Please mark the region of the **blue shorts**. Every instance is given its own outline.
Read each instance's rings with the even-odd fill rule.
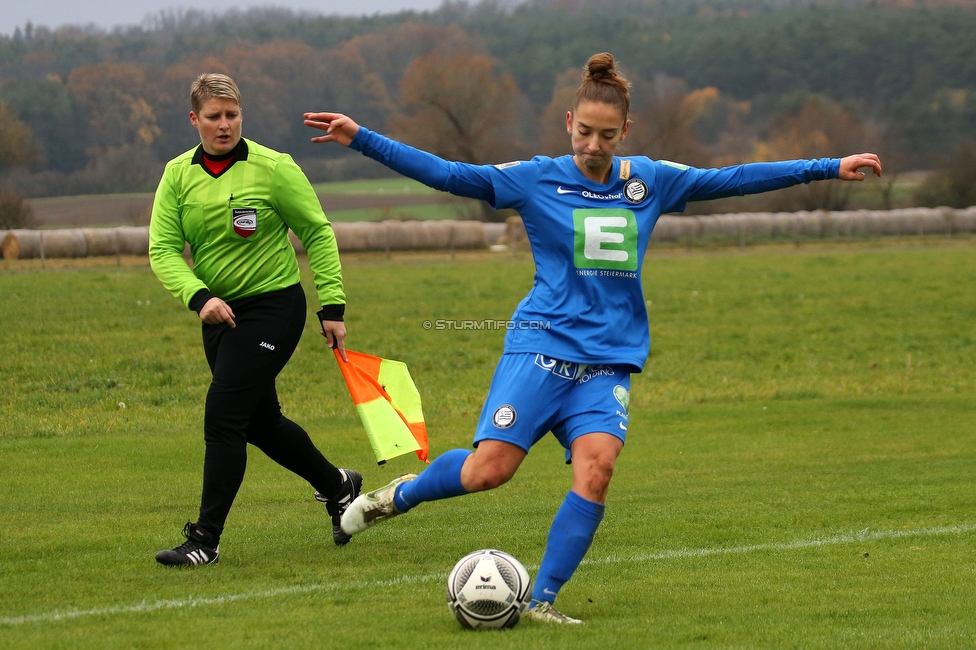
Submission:
[[[498,364],[479,421],[474,440],[475,447],[483,440],[499,440],[513,444],[527,451],[550,430],[566,450],[569,463],[571,445],[578,436],[594,432],[610,433],[625,442],[629,416],[630,374],[627,365],[590,365],[562,361],[532,353],[503,354]]]

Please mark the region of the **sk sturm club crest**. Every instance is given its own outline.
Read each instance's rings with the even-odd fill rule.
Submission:
[[[648,191],[646,184],[640,179],[636,178],[632,178],[625,183],[624,188],[624,196],[631,204],[639,204],[647,197]]]
[[[243,238],[247,238],[256,232],[257,224],[257,210],[252,208],[245,209],[232,209],[234,231]]]

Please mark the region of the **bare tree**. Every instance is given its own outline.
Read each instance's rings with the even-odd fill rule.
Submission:
[[[712,86],[688,92],[682,81],[661,77],[649,86],[654,89],[649,97],[638,98],[632,111],[632,123],[626,145],[628,150],[655,159],[663,159],[701,167],[709,165],[712,157],[709,151],[699,140],[694,126],[719,99],[719,91]]]
[[[521,151],[517,125],[519,92],[511,75],[497,73],[491,58],[466,52],[459,52],[451,55],[429,54],[413,61],[406,69],[400,87],[400,111],[391,121],[390,130],[398,138],[449,159],[474,163],[502,162],[517,156]]]
[[[390,120],[390,131],[399,139],[448,159],[479,164],[501,162],[519,157],[523,148],[518,129],[519,92],[511,75],[498,73],[491,59],[468,52],[458,52],[447,56],[434,53],[416,59],[406,69],[400,87],[400,111]],[[484,220],[500,220],[503,216],[484,203],[480,217]]]
[[[329,50],[325,57],[329,68],[328,87],[333,96],[333,104],[337,110],[354,114],[361,123],[375,129],[388,129],[390,119],[398,109],[398,93],[405,70],[417,58],[434,53],[446,56],[472,47],[473,37],[456,25],[443,27],[406,23],[383,31],[357,36]]]
[[[557,76],[553,87],[552,98],[541,114],[541,152],[552,157],[572,153],[569,135],[567,131],[566,118],[567,111],[571,110],[577,89],[580,84],[581,74],[579,68],[570,68]]]
[[[872,131],[865,122],[839,104],[819,96],[811,96],[795,109],[784,111],[771,124],[766,138],[757,144],[753,158],[759,161],[818,158],[865,150],[872,139]],[[799,186],[768,195],[769,207],[778,210],[815,209],[842,210],[848,205],[854,184],[815,183]]]

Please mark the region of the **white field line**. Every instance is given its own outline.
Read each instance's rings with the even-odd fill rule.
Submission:
[[[781,543],[772,543],[743,546],[693,549],[681,549],[654,553],[625,556],[618,556],[582,561],[587,564],[601,564],[625,562],[636,562],[713,556],[717,555],[749,553],[760,551],[772,551],[793,550],[880,540],[937,535],[960,534],[976,531],[976,525],[941,526],[917,530],[883,531],[872,532],[868,529],[835,536]]]
[[[315,592],[335,592],[342,588],[371,588],[443,580],[446,574],[406,576],[389,580],[375,580],[342,585],[330,584],[297,585],[267,590],[208,597],[193,597],[96,608],[81,610],[60,611],[12,617],[0,617],[0,625],[13,626],[31,623],[49,623],[89,617],[106,616],[226,604],[241,601]],[[594,565],[629,562],[633,563],[769,551],[786,551],[881,540],[941,535],[960,534],[976,531],[976,524],[968,525],[942,526],[916,530],[884,531],[871,532],[867,529],[835,536],[787,542],[730,547],[683,549],[625,556],[614,556],[584,560],[585,564]]]

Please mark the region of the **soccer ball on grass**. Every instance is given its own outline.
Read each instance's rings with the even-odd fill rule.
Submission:
[[[471,553],[463,558],[455,565],[448,578],[447,593],[449,608],[463,627],[474,629],[498,629],[514,627],[528,608],[531,591],[531,578],[522,564],[509,554],[493,549],[485,549]]]

